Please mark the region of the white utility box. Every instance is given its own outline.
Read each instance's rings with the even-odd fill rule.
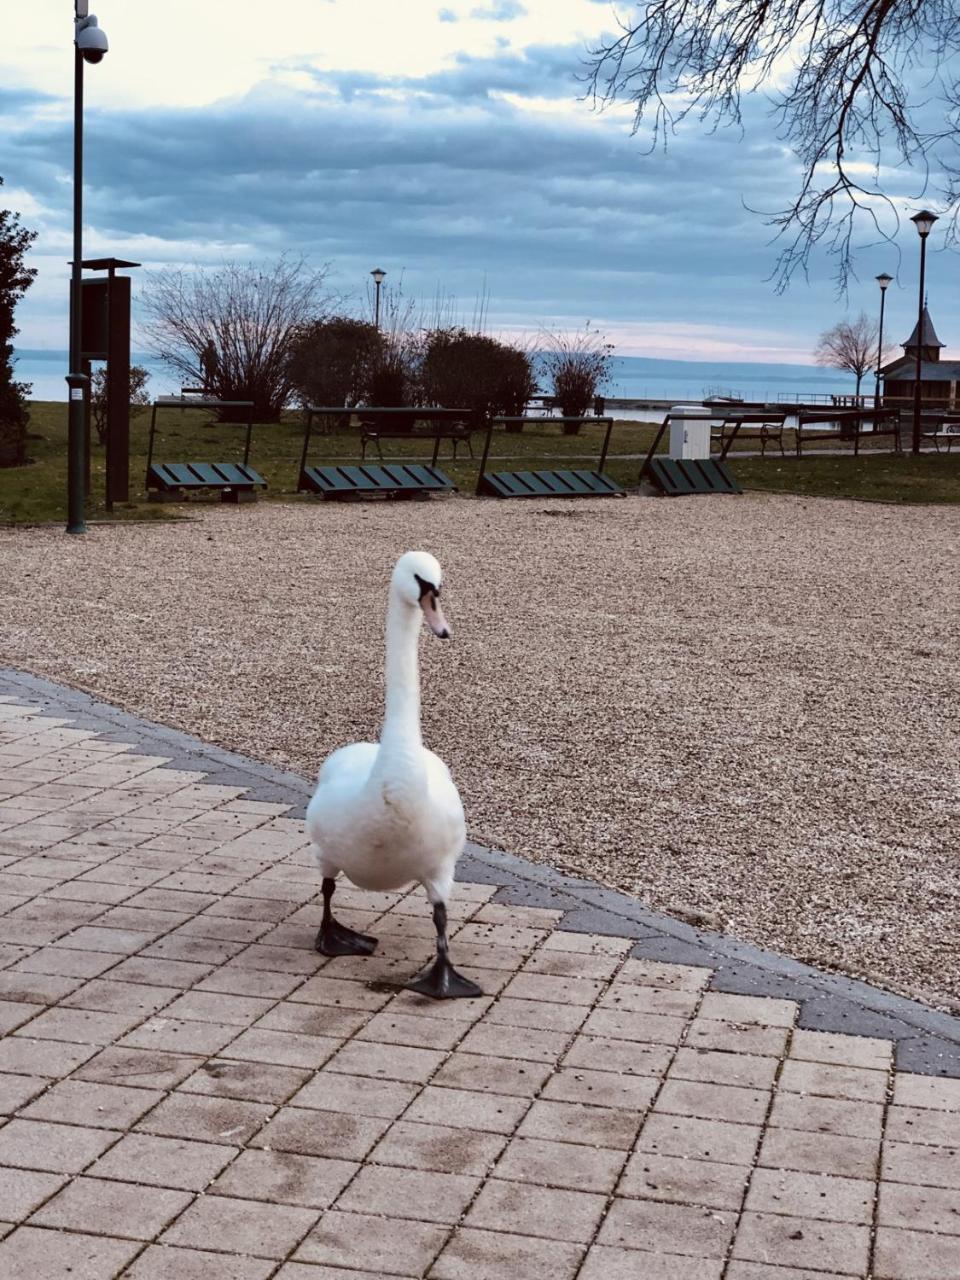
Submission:
[[[709,458],[711,453],[711,426],[718,421],[714,411],[703,405],[673,405],[670,410],[669,455],[670,459],[694,459]]]

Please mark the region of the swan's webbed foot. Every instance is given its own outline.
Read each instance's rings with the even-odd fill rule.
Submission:
[[[434,962],[414,978],[405,984],[405,988],[434,999],[457,998],[475,998],[483,995],[482,989],[475,983],[465,977],[455,970],[445,955],[439,953]]]
[[[374,952],[378,940],[374,937],[357,932],[341,924],[332,917],[331,902],[335,888],[335,878],[325,876],[321,884],[324,904],[321,925],[315,941],[315,950],[327,956],[362,955],[369,955]]]
[[[405,988],[434,999],[459,998],[474,998],[484,995],[479,986],[456,971],[450,963],[448,958],[447,915],[445,903],[434,903],[433,914],[437,935],[437,952],[435,960],[406,984]]]
[[[326,956],[371,955],[377,946],[378,938],[355,931],[331,918],[322,924],[315,941],[315,950]]]

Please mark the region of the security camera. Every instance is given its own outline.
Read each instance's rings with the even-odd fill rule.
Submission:
[[[75,43],[84,60],[89,63],[99,63],[107,52],[109,47],[106,35],[98,26],[98,20],[94,14],[77,19]]]

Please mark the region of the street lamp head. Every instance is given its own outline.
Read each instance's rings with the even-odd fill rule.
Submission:
[[[881,291],[886,291],[893,278],[884,272],[876,277],[876,280],[880,287]]]
[[[99,27],[96,15],[77,17],[75,43],[83,58],[87,63],[98,63],[102,60],[109,48],[107,37]]]
[[[921,211],[910,219],[916,226],[918,233],[921,238],[925,238],[930,232],[934,224],[938,219],[938,215],[926,210]]]
[[[383,269],[377,268],[369,272],[373,278],[375,283],[379,285],[384,280],[387,273]]]

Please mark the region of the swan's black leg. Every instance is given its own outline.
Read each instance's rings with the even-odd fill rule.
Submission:
[[[315,950],[327,956],[358,955],[368,955],[373,953],[377,944],[376,938],[352,930],[336,921],[331,913],[331,903],[336,883],[334,878],[326,877],[322,880],[323,908],[322,923],[315,942]]]
[[[435,961],[404,986],[408,989],[436,999],[451,998],[474,998],[483,995],[481,988],[457,972],[450,963],[448,956],[447,915],[445,904],[441,902],[434,905],[433,916],[437,934],[437,953]]]

